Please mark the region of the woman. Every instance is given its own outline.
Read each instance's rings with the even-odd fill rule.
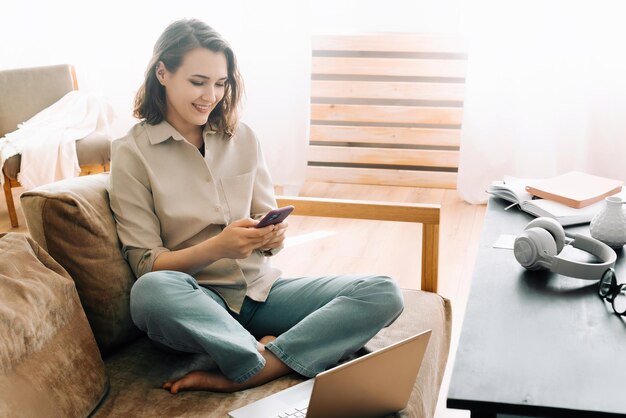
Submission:
[[[109,194],[124,254],[138,279],[132,288],[130,304],[133,322],[159,345],[185,352],[209,354],[219,366],[219,372],[193,371],[178,380],[167,382],[162,386],[174,394],[183,388],[230,392],[259,385],[293,371],[311,377],[359,349],[381,329],[394,321],[403,308],[401,292],[391,278],[379,276],[280,279],[280,271],[270,266],[268,258],[280,249],[284,240],[288,222],[255,229],[259,218],[276,206],[272,183],[257,140],[251,129],[239,121],[237,111],[243,88],[233,51],[217,32],[199,20],[180,20],[168,26],[157,42],[142,86],[136,95],[135,116],[142,119],[125,137],[113,142]]]

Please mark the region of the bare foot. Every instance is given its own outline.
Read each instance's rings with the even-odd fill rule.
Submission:
[[[287,374],[292,371],[289,367],[263,346],[276,339],[274,336],[265,336],[259,340],[259,351],[266,361],[264,368],[258,373],[243,383],[237,383],[227,378],[219,372],[210,372],[198,370],[192,371],[188,373],[178,380],[166,382],[162,387],[174,394],[178,393],[181,390],[205,390],[217,392],[233,392],[261,385],[282,376]]]
[[[258,341],[265,346],[266,345],[275,340],[276,340],[277,337],[273,336],[264,336]]]
[[[232,392],[228,390],[229,386],[234,383],[218,372],[211,372],[196,370],[188,373],[178,380],[166,382],[162,387],[174,394],[175,394],[184,389],[198,389],[207,390],[215,392]]]

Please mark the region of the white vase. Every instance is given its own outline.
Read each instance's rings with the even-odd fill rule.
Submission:
[[[605,243],[613,248],[621,248],[626,242],[626,216],[623,210],[623,202],[622,198],[612,196],[605,199],[605,205],[603,209],[592,218],[590,225],[590,230],[591,236]]]

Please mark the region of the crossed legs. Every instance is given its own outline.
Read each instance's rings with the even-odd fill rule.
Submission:
[[[311,377],[335,364],[344,357],[358,350],[382,328],[394,321],[403,309],[401,292],[392,280],[383,276],[344,276],[313,278],[281,279],[276,282],[265,302],[257,302],[246,298],[239,314],[231,312],[216,293],[200,286],[191,276],[179,272],[161,271],[146,274],[137,281],[131,292],[131,312],[134,322],[155,341],[180,351],[210,354],[222,372],[193,371],[178,380],[165,383],[163,387],[175,393],[182,389],[198,389],[226,392],[241,390],[271,381],[292,371]]]

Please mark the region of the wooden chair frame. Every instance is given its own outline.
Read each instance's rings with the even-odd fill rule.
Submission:
[[[422,260],[421,279],[421,290],[436,293],[438,286],[439,227],[440,221],[440,204],[387,203],[381,202],[302,197],[277,196],[278,207],[289,205],[296,206],[293,215],[323,217],[405,222],[422,223],[422,245],[421,256]]]

